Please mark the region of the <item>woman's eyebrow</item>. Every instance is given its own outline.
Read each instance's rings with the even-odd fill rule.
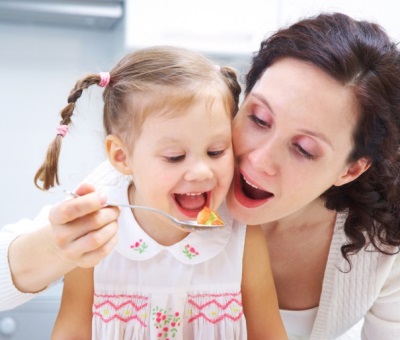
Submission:
[[[333,149],[334,149],[333,145],[329,139],[324,134],[314,131],[306,129],[301,129],[300,132],[314,137],[319,139],[325,143]],[[256,98],[264,104],[269,110],[272,115],[275,116],[275,114],[271,107],[271,106],[266,98],[260,94],[255,92],[251,92],[250,95],[254,96]]]
[[[331,142],[324,134],[314,131],[306,129],[301,129],[299,131],[307,135],[309,135],[321,140],[322,141],[334,150],[333,144]]]
[[[266,106],[267,106],[270,111],[272,115],[275,115],[271,107],[271,106],[265,97],[260,94],[255,92],[251,92],[250,95],[254,96],[256,98],[260,101]]]

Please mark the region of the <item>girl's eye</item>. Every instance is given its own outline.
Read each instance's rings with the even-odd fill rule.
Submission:
[[[165,157],[166,161],[172,163],[177,163],[184,160],[185,156],[186,155],[179,155],[177,156]]]
[[[215,151],[209,151],[207,152],[208,156],[213,158],[217,158],[223,155],[225,151],[226,150],[217,150]]]
[[[249,115],[248,114],[248,118],[252,121],[258,126],[264,128],[269,128],[271,127],[270,123],[267,122],[261,119],[255,115],[253,114]]]
[[[301,156],[306,157],[304,158],[312,160],[316,157],[315,156],[311,154],[304,149],[298,144],[295,144],[296,149],[297,149]]]

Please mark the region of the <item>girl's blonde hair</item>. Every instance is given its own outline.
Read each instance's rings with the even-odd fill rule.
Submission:
[[[125,140],[130,142],[140,134],[140,129],[145,119],[151,114],[172,114],[185,108],[199,100],[209,101],[210,105],[217,98],[222,98],[226,108],[233,119],[238,109],[239,97],[241,90],[236,73],[232,68],[216,66],[209,60],[200,54],[186,49],[167,46],[160,46],[144,49],[128,54],[110,71],[110,81],[103,94],[104,104],[103,122],[106,134],[114,134]],[[46,190],[59,184],[58,171],[58,162],[62,139],[62,135],[57,135],[48,148],[46,159],[35,175],[34,181],[36,186],[41,189]],[[77,102],[85,89],[94,84],[99,84],[101,79],[99,74],[90,74],[78,81],[68,97],[68,104],[61,112],[61,120],[60,125],[69,125]],[[39,181],[44,182],[40,186]]]

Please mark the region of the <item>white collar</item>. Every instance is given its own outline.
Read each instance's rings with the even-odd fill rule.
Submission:
[[[136,261],[142,261],[150,259],[163,251],[167,251],[173,255],[179,261],[186,264],[196,264],[204,262],[218,255],[225,247],[229,240],[232,230],[233,219],[224,204],[218,211],[222,219],[226,223],[226,227],[215,229],[208,231],[196,231],[192,232],[182,240],[171,246],[165,246],[160,244],[151,238],[138,224],[134,216],[129,208],[121,208],[121,213],[118,222],[120,226],[118,230],[118,241],[115,250],[126,258]],[[129,184],[126,180],[123,184],[108,194],[110,200],[125,204],[129,204],[127,189]]]

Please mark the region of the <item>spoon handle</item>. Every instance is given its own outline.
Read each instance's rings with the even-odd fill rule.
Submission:
[[[224,225],[220,225],[216,226],[212,225],[200,225],[195,222],[197,221],[182,221],[163,211],[152,207],[138,205],[122,204],[108,201],[105,205],[108,206],[122,207],[134,209],[142,209],[158,213],[162,215],[170,220],[177,225],[178,229],[185,231],[203,230],[207,230],[224,227]],[[65,194],[66,194],[75,198],[80,197],[80,196],[73,192],[68,190],[63,190]]]

